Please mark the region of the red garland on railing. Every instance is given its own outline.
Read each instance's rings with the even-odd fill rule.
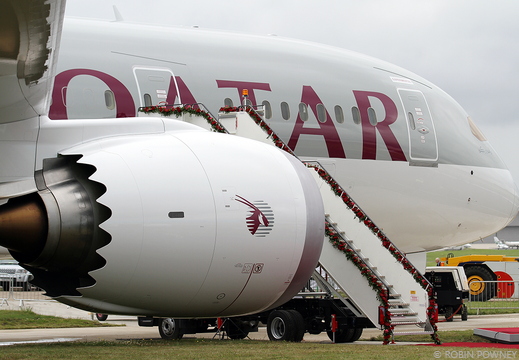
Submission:
[[[384,344],[389,344],[394,327],[391,323],[391,315],[389,309],[389,299],[388,292],[385,286],[373,272],[348,244],[346,243],[330,224],[326,220],[325,227],[325,233],[332,245],[337,249],[345,254],[346,258],[350,261],[359,269],[361,274],[366,278],[370,287],[377,293],[377,297],[384,309],[384,323],[382,324],[383,328]]]
[[[271,137],[275,145],[279,148],[295,156],[293,152],[277,135],[270,127],[253,108],[249,106],[243,107],[233,107],[228,106],[220,108],[220,112],[228,113],[233,112],[237,112],[244,111],[248,113],[255,123]]]
[[[139,108],[138,111],[148,114],[151,113],[155,113],[159,114],[163,116],[169,116],[174,115],[179,117],[185,114],[200,116],[207,120],[213,130],[216,132],[226,133],[227,132],[224,127],[207,112],[197,107],[189,106],[179,106],[175,107],[171,106],[151,106],[147,107]]]

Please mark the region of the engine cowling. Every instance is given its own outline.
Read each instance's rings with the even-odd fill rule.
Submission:
[[[37,254],[11,247],[11,251],[35,276],[36,283],[62,302],[88,310],[116,314],[130,314],[181,317],[202,317],[227,316],[257,312],[284,303],[302,288],[318,262],[324,235],[324,212],[321,198],[315,182],[303,164],[293,157],[272,146],[241,138],[204,131],[179,131],[153,135],[121,136],[92,142],[64,151],[59,158],[48,161],[42,172],[40,197],[48,215],[48,232],[45,243]]]

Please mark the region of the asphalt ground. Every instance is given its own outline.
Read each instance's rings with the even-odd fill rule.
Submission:
[[[85,341],[108,341],[144,339],[160,339],[157,327],[138,327],[137,317],[110,315],[106,322],[111,324],[124,325],[115,327],[87,328],[45,329],[17,330],[0,330],[0,346],[18,343],[68,341],[78,340]],[[468,321],[461,321],[460,316],[455,316],[454,321],[437,323],[439,330],[472,330],[476,328],[511,327],[519,327],[519,313],[517,314],[491,315],[469,315]],[[25,301],[21,303],[11,301],[1,305],[0,310],[12,309],[19,310],[21,306],[43,315],[52,315],[66,318],[95,319],[94,314],[73,308],[54,301],[42,302],[33,302]],[[360,341],[354,343],[367,343],[375,345],[382,343],[377,341],[363,341],[382,334],[381,330],[375,329],[365,329]],[[304,342],[331,343],[326,333],[316,335],[305,334]],[[249,338],[256,340],[268,340],[267,332],[265,327],[260,327],[258,332],[249,333]],[[219,338],[218,334],[213,333],[187,334],[183,338]],[[396,331],[413,330],[418,329],[415,327],[402,327]]]

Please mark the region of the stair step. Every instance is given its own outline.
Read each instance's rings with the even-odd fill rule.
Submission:
[[[412,310],[408,308],[396,308],[394,309],[390,309],[391,314],[398,315],[417,315],[417,313]]]
[[[389,301],[396,300],[400,300],[400,299],[402,295],[400,294],[389,294],[389,299],[388,299]]]
[[[398,322],[392,321],[391,324],[393,326],[400,326],[415,325],[419,325],[419,323],[415,322],[405,322],[401,321],[403,322]]]

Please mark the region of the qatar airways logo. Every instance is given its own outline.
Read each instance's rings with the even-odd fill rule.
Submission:
[[[391,127],[398,119],[398,110],[396,104],[389,96],[379,92],[360,90],[352,90],[360,116],[362,153],[360,159],[376,160],[379,146],[379,137],[383,142],[388,151],[392,161],[407,161],[406,156],[396,136]],[[89,76],[101,80],[109,89],[113,95],[115,103],[115,114],[116,118],[135,117],[137,105],[128,87],[118,79],[106,73],[94,69],[69,69],[58,74],[55,78],[49,117],[54,120],[68,119],[68,112],[74,107],[66,103],[67,93],[71,89],[79,89],[71,80],[79,76]],[[326,109],[324,122],[316,121],[315,126],[308,126],[298,111],[293,128],[287,144],[291,149],[296,149],[301,137],[316,137],[323,140],[328,152],[328,156],[332,158],[347,158],[352,156],[346,154],[345,145],[330,115]],[[199,103],[187,85],[180,76],[170,76],[169,85],[160,90],[166,91],[165,103],[170,104],[182,103],[187,104],[194,104]],[[236,88],[240,97],[244,90],[248,90],[249,98],[253,106],[257,106],[256,91],[271,92],[271,87],[269,83],[227,80],[216,79],[218,88]],[[302,87],[301,102],[307,104],[317,118],[319,104],[325,104],[312,86],[306,85]],[[384,106],[385,117],[378,120],[377,124],[372,124],[368,112],[372,106],[373,101],[380,102]],[[83,113],[88,117],[95,117],[95,111],[89,115]],[[357,154],[352,157],[357,159]]]
[[[245,205],[249,208],[248,215],[246,218],[247,227],[250,233],[256,237],[264,237],[271,233],[274,223],[274,217],[273,212],[270,206],[266,202],[262,201],[256,201],[252,202],[238,195],[237,194],[235,200]]]

